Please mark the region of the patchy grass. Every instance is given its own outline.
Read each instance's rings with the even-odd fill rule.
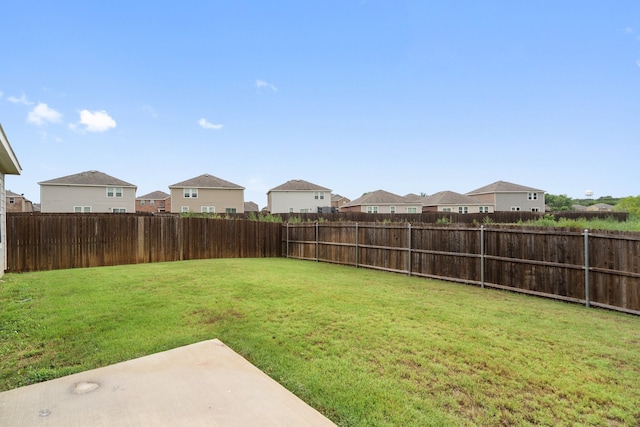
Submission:
[[[5,390],[217,337],[338,424],[347,426],[398,425],[640,425],[640,318],[628,315],[510,293],[337,265],[282,259],[225,259],[108,267],[5,275],[0,286],[0,390]]]

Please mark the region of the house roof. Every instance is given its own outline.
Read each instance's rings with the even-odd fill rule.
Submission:
[[[419,202],[382,190],[378,190],[376,191],[367,193],[345,205],[344,207],[368,205],[383,205],[414,204]]]
[[[509,192],[543,192],[544,190],[534,188],[520,185],[504,181],[498,181],[493,183],[469,192],[465,195],[472,195],[492,193]]]
[[[258,204],[252,201],[247,201],[245,202],[244,203],[244,211],[247,212],[257,212],[259,211],[259,207]]]
[[[19,175],[22,169],[13,150],[3,129],[0,123],[0,171],[7,174]]]
[[[137,188],[135,185],[111,176],[99,171],[91,170],[76,174],[53,179],[51,180],[39,182],[38,185],[66,185],[89,186],[116,186]]]
[[[483,203],[469,196],[458,193],[451,191],[441,191],[425,198],[424,197],[423,206],[430,206],[453,205],[479,205]]]
[[[276,187],[273,188],[268,192],[275,191],[331,191],[330,189],[314,184],[304,180],[290,180]]]
[[[244,189],[244,187],[238,185],[214,176],[209,174],[204,174],[169,186],[169,188],[201,188],[224,189]]]
[[[142,196],[136,197],[136,199],[153,200],[163,200],[167,199],[171,196],[170,195],[162,191],[156,191],[152,192]]]
[[[8,197],[24,197],[23,195],[19,194],[16,193],[10,190],[6,190],[5,195]]]

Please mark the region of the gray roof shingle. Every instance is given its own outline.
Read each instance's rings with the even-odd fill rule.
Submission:
[[[330,189],[311,183],[307,181],[296,179],[298,180],[290,180],[278,186],[273,188],[269,191],[322,191],[331,191]]]
[[[224,189],[244,189],[244,187],[238,185],[214,176],[209,174],[204,174],[197,177],[171,185],[170,184],[169,188],[201,188]]]
[[[508,182],[504,181],[498,181],[488,185],[466,193],[466,195],[471,195],[492,193],[503,192],[543,192],[543,190],[537,189]]]
[[[40,185],[66,185],[89,186],[107,186],[136,187],[135,185],[111,176],[99,171],[93,170],[83,172],[37,183]]]

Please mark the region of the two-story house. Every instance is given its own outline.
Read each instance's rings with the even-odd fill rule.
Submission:
[[[484,202],[462,194],[451,191],[441,191],[429,196],[422,198],[422,212],[447,212],[467,214],[468,213],[494,213],[494,208],[493,204],[485,203]]]
[[[204,174],[197,177],[186,180],[169,186],[171,198],[171,212],[178,213],[196,212],[197,213],[244,213],[244,187],[238,185],[209,174]]]
[[[76,174],[39,182],[40,188],[41,213],[60,213],[64,212],[87,213],[114,213],[135,212],[135,195],[137,187],[134,185],[96,170],[91,170]]]
[[[136,198],[135,201],[135,211],[143,213],[162,213],[171,211],[171,196],[163,191],[155,191]]]
[[[6,228],[6,208],[5,175],[20,175],[22,169],[4,131],[0,123],[0,277],[4,274],[7,263],[6,243],[7,239]]]
[[[282,213],[326,213],[331,212],[331,190],[327,188],[304,180],[297,179],[291,180],[269,190],[267,194],[267,209],[271,214]]]
[[[6,212],[33,212],[34,208],[33,203],[29,200],[22,194],[18,194],[10,190],[6,190]]]
[[[493,205],[496,212],[501,211],[518,211],[545,212],[545,194],[544,190],[534,188],[503,181],[498,181],[465,194],[473,198],[484,205]]]
[[[398,195],[382,190],[378,190],[372,192],[366,193],[362,196],[340,207],[340,212],[359,212],[388,214],[391,213],[422,213],[422,208],[421,201],[414,197],[407,197]]]

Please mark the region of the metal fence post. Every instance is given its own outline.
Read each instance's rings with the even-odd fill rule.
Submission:
[[[480,264],[481,270],[481,288],[484,288],[485,280],[485,259],[484,230],[485,232],[484,227],[485,226],[481,225],[480,230],[480,260],[481,266]]]
[[[408,223],[408,275],[411,276],[412,272],[412,264],[411,260],[412,256],[412,243],[411,234],[412,230],[411,223]]]
[[[589,262],[589,230],[585,229],[583,234],[584,236],[584,259],[585,281],[585,305],[587,308],[590,307],[590,302],[589,269],[590,269]]]

